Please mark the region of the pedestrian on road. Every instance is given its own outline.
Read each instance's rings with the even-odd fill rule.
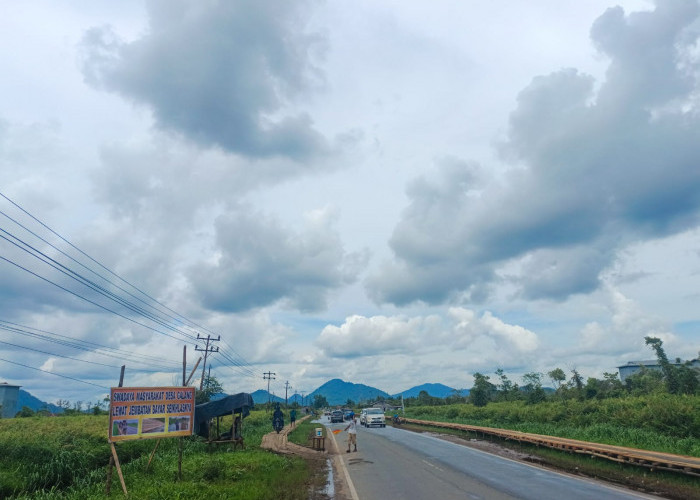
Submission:
[[[296,427],[295,426],[296,416],[296,409],[292,409],[290,412],[290,423],[292,428]]]
[[[351,445],[354,445],[354,452],[358,451],[357,450],[357,434],[356,419],[353,413],[352,419],[349,424],[345,429],[348,433],[348,443],[347,454],[351,451],[350,449]]]

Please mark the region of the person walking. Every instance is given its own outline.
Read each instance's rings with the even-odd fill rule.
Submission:
[[[348,433],[348,444],[347,453],[350,453],[350,448],[352,444],[354,447],[354,452],[358,451],[357,450],[357,435],[356,418],[354,413],[352,419],[348,425],[345,429]]]
[[[296,417],[296,409],[292,409],[290,412],[290,424],[293,429],[295,427]]]

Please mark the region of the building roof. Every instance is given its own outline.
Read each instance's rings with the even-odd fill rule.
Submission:
[[[643,366],[648,367],[657,366],[661,366],[657,360],[644,360],[642,361],[630,361],[623,365],[618,366],[617,368],[636,367]],[[697,364],[700,361],[697,359],[692,359],[694,360],[676,362],[675,360],[669,362],[675,366],[679,366],[686,363],[693,365]]]
[[[14,387],[18,388],[22,386],[19,385],[9,384],[5,382],[1,382],[3,383],[0,383],[0,386],[10,387]]]

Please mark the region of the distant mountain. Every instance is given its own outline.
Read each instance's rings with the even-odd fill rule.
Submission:
[[[382,399],[390,397],[388,393],[376,388],[362,384],[356,384],[338,379],[332,379],[318,388],[309,395],[309,402],[313,402],[314,396],[318,394],[324,396],[331,406],[342,405],[349,399],[357,403],[361,401],[373,401],[377,399]]]
[[[23,389],[19,389],[19,394],[17,404],[17,411],[20,411],[25,405],[35,411],[46,409],[52,413],[62,413],[64,409],[53,404],[42,401]]]
[[[259,404],[264,404],[269,401],[276,402],[284,402],[284,399],[274,395],[272,395],[266,390],[261,389],[251,393],[252,398],[256,405]]]
[[[469,394],[469,390],[467,389],[458,390],[440,383],[425,383],[411,388],[402,392],[398,393],[393,396],[395,398],[400,398],[402,394],[404,398],[417,397],[421,391],[426,391],[431,397],[444,398],[451,395],[456,391],[460,395],[465,396]]]

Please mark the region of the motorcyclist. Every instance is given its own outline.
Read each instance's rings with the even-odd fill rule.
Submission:
[[[284,425],[284,417],[283,413],[280,408],[279,403],[277,403],[273,415],[273,427],[278,433]]]

